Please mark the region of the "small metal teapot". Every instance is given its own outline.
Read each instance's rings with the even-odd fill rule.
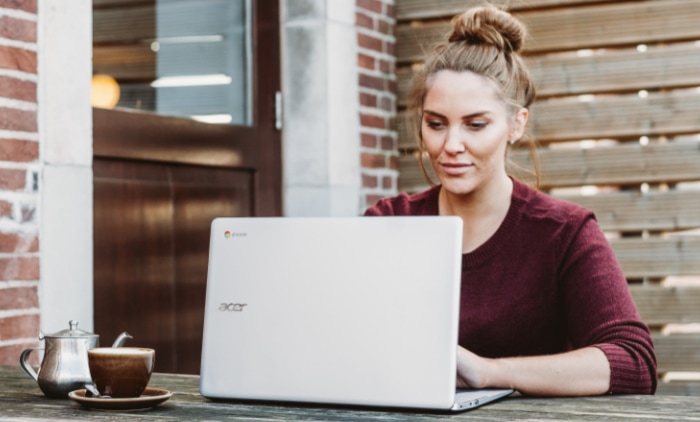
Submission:
[[[19,361],[22,368],[30,377],[36,381],[44,394],[49,397],[58,398],[65,398],[71,391],[83,388],[92,382],[87,359],[89,348],[99,347],[99,335],[90,333],[77,328],[79,322],[73,320],[69,322],[69,329],[60,331],[50,335],[40,334],[39,339],[45,341],[45,348],[28,348],[21,353]],[[29,356],[33,350],[45,350],[44,356],[38,372],[31,367],[28,361]],[[112,347],[120,347],[125,340],[132,337],[124,331],[116,340]]]

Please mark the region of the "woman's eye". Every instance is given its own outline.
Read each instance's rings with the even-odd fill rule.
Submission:
[[[442,122],[436,121],[427,121],[426,124],[429,128],[434,129],[439,129],[443,127],[443,126]]]
[[[479,130],[484,128],[487,126],[487,122],[470,122],[466,125],[470,128],[474,130]]]

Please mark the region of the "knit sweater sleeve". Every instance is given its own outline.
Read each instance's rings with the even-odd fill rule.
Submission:
[[[648,328],[641,320],[631,297],[627,283],[614,254],[593,216],[589,211],[582,219],[575,217],[578,221],[572,237],[562,247],[559,271],[563,304],[566,315],[570,342],[573,349],[589,346],[597,347],[604,352],[608,359],[611,371],[610,394],[653,394],[657,388],[656,361],[652,340]]]

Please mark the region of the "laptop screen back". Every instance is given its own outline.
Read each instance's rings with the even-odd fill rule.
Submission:
[[[243,399],[429,408],[450,408],[454,401],[461,262],[461,219],[454,217],[279,218],[219,218],[212,222],[201,370],[201,392],[205,397],[224,399]]]

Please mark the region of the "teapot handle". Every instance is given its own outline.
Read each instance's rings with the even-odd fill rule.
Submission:
[[[20,356],[20,365],[25,372],[33,379],[38,383],[38,375],[36,371],[30,365],[27,360],[31,352],[35,350],[45,350],[42,348],[28,348],[23,351]]]

